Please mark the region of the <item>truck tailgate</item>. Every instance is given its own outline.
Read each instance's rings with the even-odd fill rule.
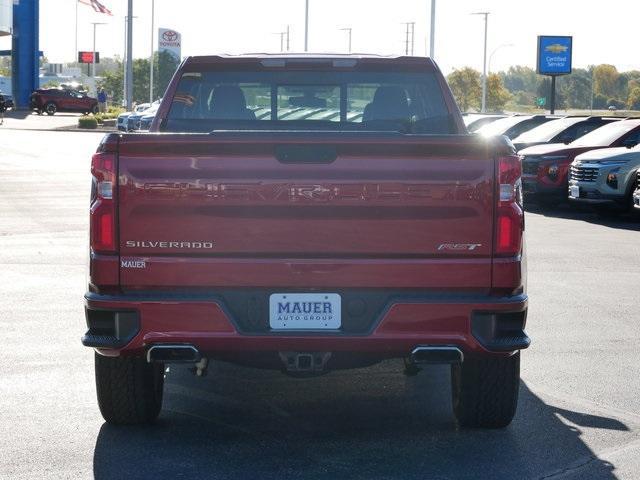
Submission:
[[[243,286],[363,286],[374,287],[487,288],[491,283],[491,261],[495,187],[493,150],[473,136],[429,136],[341,134],[319,132],[299,134],[222,132],[211,135],[125,135],[120,138],[118,163],[119,235],[121,262],[120,282],[123,288]]]

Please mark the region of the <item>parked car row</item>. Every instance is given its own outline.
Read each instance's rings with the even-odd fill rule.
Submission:
[[[515,115],[499,117],[482,117],[485,122],[475,133],[485,136],[505,135],[510,138],[522,161],[523,180],[523,192],[526,198],[544,206],[551,206],[567,200],[575,204],[586,204],[601,212],[619,212],[630,211],[634,205],[640,203],[640,188],[637,183],[640,161],[640,118],[631,118],[592,116],[576,116],[556,117],[548,115]],[[481,119],[468,120],[468,129]]]
[[[119,115],[117,121],[117,127],[119,131],[129,132],[140,131],[148,131],[155,116],[157,110],[160,104],[160,99],[152,103],[146,103],[138,105],[130,112],[126,112]]]

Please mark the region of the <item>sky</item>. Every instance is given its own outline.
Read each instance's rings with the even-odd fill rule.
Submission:
[[[437,0],[435,58],[445,74],[465,66],[482,70],[484,31],[483,17],[471,14],[480,11],[490,12],[488,23],[488,53],[491,57],[490,71],[504,70],[513,65],[525,65],[535,68],[537,35],[572,35],[574,46],[573,67],[585,67],[591,64],[611,63],[621,71],[640,69],[640,58],[636,33],[640,24],[640,0]],[[280,52],[280,32],[290,26],[292,51],[304,51],[304,0],[155,0],[155,26],[175,29],[183,34],[182,56],[223,53]],[[405,22],[415,22],[415,55],[425,55],[428,50],[428,31],[430,19],[430,0],[310,0],[309,52],[347,52],[347,33],[340,28],[352,27],[352,51],[366,53],[403,54],[405,50]],[[75,0],[40,0],[40,48],[51,62],[63,63],[75,59]],[[78,5],[78,50],[92,50],[93,28],[90,22],[108,22],[97,27],[97,49],[103,57],[124,54],[124,22],[127,0],[100,0],[114,13],[112,17],[95,13],[87,5]],[[151,50],[151,0],[134,0],[134,57],[148,57]],[[0,38],[0,49],[10,48],[9,38]]]

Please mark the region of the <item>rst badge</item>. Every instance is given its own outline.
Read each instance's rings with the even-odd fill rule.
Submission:
[[[470,243],[447,243],[438,245],[438,251],[472,251],[482,246],[482,244]]]
[[[341,328],[341,296],[334,293],[280,293],[271,295],[269,300],[270,318],[270,327],[275,330],[335,329]]]

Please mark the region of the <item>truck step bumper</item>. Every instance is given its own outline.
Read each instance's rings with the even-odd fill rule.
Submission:
[[[467,354],[505,353],[529,347],[530,340],[524,331],[526,322],[527,298],[525,294],[508,297],[473,295],[424,294],[420,296],[393,296],[377,314],[368,330],[357,334],[338,331],[265,331],[261,333],[244,333],[227,305],[211,295],[178,296],[174,295],[100,295],[89,292],[85,298],[89,330],[83,338],[83,345],[97,349],[105,355],[143,355],[152,346],[166,344],[192,344],[202,355],[214,358],[235,352],[281,352],[285,351],[324,352],[355,352],[377,354],[383,357],[406,357],[419,346],[452,346]]]

